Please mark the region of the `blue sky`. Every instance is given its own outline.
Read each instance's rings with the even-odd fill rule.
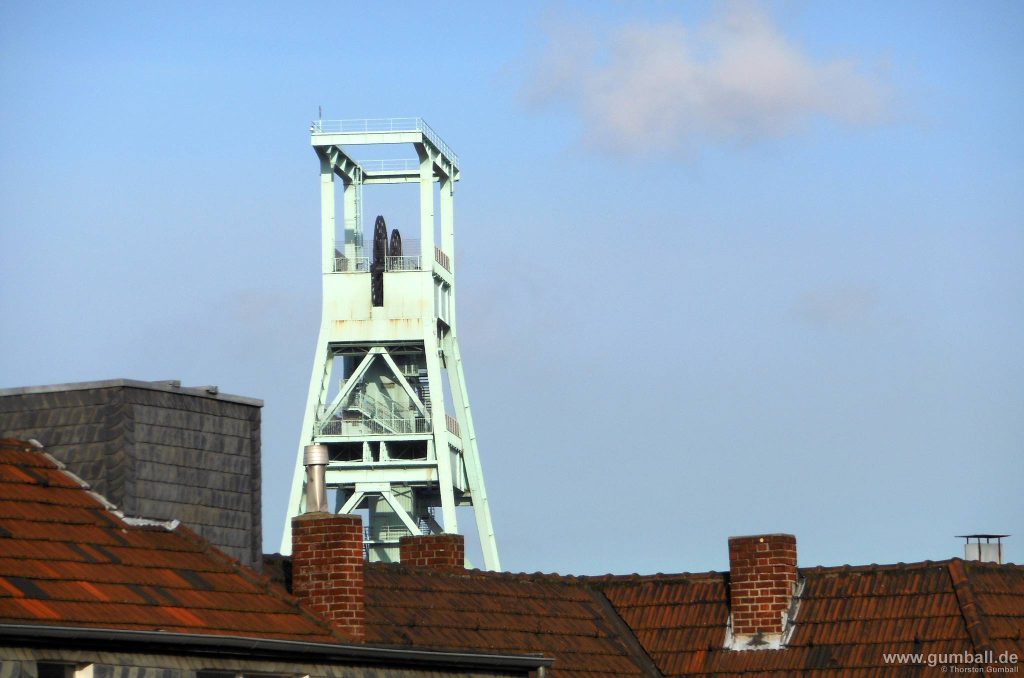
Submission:
[[[0,9],[0,292],[0,387],[114,378],[172,379],[263,399],[266,550],[277,548],[319,317],[319,170],[306,131],[320,105],[328,118],[423,116],[458,153],[464,174],[456,190],[460,335],[503,565],[508,569],[585,573],[725,569],[729,535],[782,531],[797,534],[801,565],[938,560],[961,552],[956,533],[1009,532],[1008,557],[1024,560],[1024,358],[1024,4],[1010,2],[792,3],[503,3],[278,5],[250,3],[4,3]],[[403,194],[367,205],[398,227],[412,210]]]

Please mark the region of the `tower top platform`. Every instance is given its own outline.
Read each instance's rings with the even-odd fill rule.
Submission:
[[[350,119],[342,120],[314,120],[310,125],[311,145],[315,148],[342,146],[393,144],[411,144],[428,147],[435,166],[441,172],[458,181],[459,161],[457,154],[422,118],[401,118]],[[367,178],[384,179],[392,175],[398,178],[413,170],[418,170],[419,164],[415,159],[409,159],[360,161],[355,163]]]

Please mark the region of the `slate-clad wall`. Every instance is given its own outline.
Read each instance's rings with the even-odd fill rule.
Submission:
[[[130,430],[131,408],[125,404],[123,389],[97,389],[0,395],[0,436],[27,439],[33,438],[44,444],[49,452],[62,460],[72,448],[75,458],[70,470],[89,482],[92,488],[119,506],[124,506],[130,468],[125,432],[127,426]]]
[[[168,520],[176,518],[232,557],[257,570],[262,564],[260,437],[260,401],[210,395],[198,389],[177,389],[162,383],[121,381],[57,387],[52,390],[16,389],[0,392],[0,436],[39,440],[51,454],[129,515]]]

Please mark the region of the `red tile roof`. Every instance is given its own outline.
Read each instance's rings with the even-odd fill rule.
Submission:
[[[873,676],[916,674],[921,669],[884,662],[883,653],[1015,652],[1024,658],[1024,567],[952,560],[904,565],[801,569],[802,589],[792,635],[782,650],[738,651],[724,649],[728,614],[728,573],[572,578],[555,575],[492,573],[371,564],[365,569],[367,641],[386,645],[511,653],[543,653],[556,657],[552,676],[731,676],[742,675]],[[241,567],[182,526],[144,525],[123,518],[46,455],[19,441],[0,440],[0,622],[243,636],[332,643],[344,640],[265,579]]]
[[[590,583],[605,594],[665,676],[725,676],[746,674],[779,675],[865,676],[904,675],[907,667],[884,661],[884,653],[954,653],[1011,650],[1024,659],[1024,567],[952,560],[901,565],[800,569],[804,583],[793,631],[784,650],[738,651],[724,649],[728,611],[727,574],[661,575],[650,577],[604,577]]]
[[[387,645],[413,646],[506,653],[540,653],[555,656],[555,675],[578,676],[614,675],[619,676],[659,675],[601,594],[575,580],[551,575],[518,575],[467,570],[436,570],[370,563],[365,571],[367,641]]]
[[[330,643],[346,641],[315,617],[305,612],[268,580],[242,567],[183,526],[139,525],[125,520],[48,456],[24,442],[0,439],[0,623],[42,624],[243,636]]]
[[[975,646],[992,650],[997,655],[1006,651],[1016,652],[1020,656],[1024,655],[1024,567],[1002,567],[974,562],[955,561],[950,570],[969,630],[975,640]]]
[[[903,676],[909,667],[884,660],[883,653],[945,653],[1013,651],[1024,660],[1024,567],[953,560],[900,565],[800,569],[803,586],[792,636],[783,650],[739,651],[725,649],[728,616],[728,573],[565,578],[557,575],[438,571],[394,565],[370,564],[366,570],[368,641],[385,644],[542,653],[556,657],[551,675],[644,675],[691,676],[786,675],[823,676]]]

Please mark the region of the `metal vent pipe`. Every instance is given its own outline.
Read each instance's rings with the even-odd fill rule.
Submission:
[[[303,461],[306,471],[306,513],[321,513],[328,512],[325,479],[327,465],[329,461],[329,455],[327,446],[322,444],[311,444],[304,447]]]

